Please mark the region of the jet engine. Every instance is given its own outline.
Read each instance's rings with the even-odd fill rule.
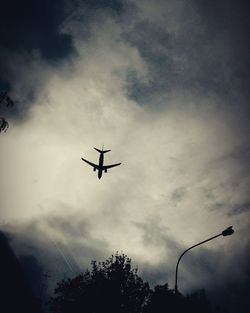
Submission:
[[[104,173],[107,173],[107,169],[103,170],[106,172]]]
[[[96,168],[94,166],[93,171],[96,171]]]

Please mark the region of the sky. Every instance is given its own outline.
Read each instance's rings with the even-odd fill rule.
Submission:
[[[235,235],[228,237],[220,237],[192,251],[183,258],[179,270],[179,288],[183,293],[205,288],[212,299],[230,308],[230,312],[246,312],[246,294],[250,284],[249,273],[249,192],[250,182],[249,69],[248,8],[245,1],[170,0],[82,1],[23,1],[4,1],[0,21],[0,90],[7,90],[15,103],[14,108],[0,108],[10,125],[9,131],[0,134],[1,155],[0,228],[6,232],[14,250],[26,264],[32,263],[50,275],[48,283],[51,289],[61,277],[73,276],[88,268],[91,260],[103,261],[117,251],[128,255],[139,269],[139,274],[153,285],[168,282],[170,287],[174,288],[174,272],[177,259],[184,250],[194,244],[217,234],[229,226],[234,225]],[[122,166],[109,170],[100,180],[90,167],[81,161],[81,156],[97,164],[99,155],[93,148],[102,146],[113,151],[105,154],[105,164],[122,162]]]

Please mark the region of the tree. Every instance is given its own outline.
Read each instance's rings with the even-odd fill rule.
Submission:
[[[131,264],[131,260],[125,254],[119,255],[115,254],[104,262],[100,263],[92,261],[91,266],[91,270],[81,274],[72,279],[62,280],[54,291],[55,295],[50,302],[51,311],[55,313],[98,313],[102,312],[115,313],[181,313],[185,312],[200,313],[218,313],[218,310],[212,311],[211,307],[204,291],[185,296],[170,289],[167,284],[154,286],[154,291],[150,289],[148,283],[144,282],[137,274],[137,269],[132,269]]]
[[[137,269],[132,269],[131,264],[131,260],[125,254],[119,255],[117,254],[112,256],[104,262],[100,263],[93,261],[91,271],[87,271],[72,279],[64,280],[60,282],[55,290],[55,297],[51,298],[50,304],[52,312],[57,313],[76,313],[80,312],[93,313],[105,312],[116,313],[138,313],[143,312],[143,308],[146,304],[150,291],[149,285],[140,278],[137,273]]]
[[[13,100],[8,96],[7,92],[3,91],[0,91],[0,104],[3,104],[7,106],[8,107],[12,107],[14,104]],[[2,131],[6,132],[9,127],[9,123],[8,122],[4,117],[0,117],[0,134]]]
[[[145,308],[144,313],[165,313],[169,312],[174,313],[185,312],[185,311],[189,312],[186,307],[185,299],[186,300],[184,296],[180,294],[175,294],[174,290],[168,288],[168,284],[163,284],[165,285],[159,285],[155,286],[153,291],[151,293],[148,302],[147,306]]]
[[[204,290],[202,290],[196,293],[190,294],[192,295],[185,296],[180,293],[176,293],[172,290],[168,288],[168,283],[163,285],[157,285],[154,289],[149,298],[147,306],[145,308],[144,313],[181,313],[185,312],[200,313],[214,313],[219,312],[212,310],[209,302]]]

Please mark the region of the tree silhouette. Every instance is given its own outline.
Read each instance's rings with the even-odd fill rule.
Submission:
[[[13,101],[8,95],[6,91],[0,91],[0,104],[3,104],[7,106],[7,107],[11,106],[10,107],[14,106],[14,102]],[[6,132],[9,127],[9,123],[8,122],[4,117],[0,117],[0,134],[2,131]]]
[[[0,134],[2,131],[6,132],[9,127],[9,123],[4,119],[6,118],[0,117]]]
[[[100,263],[92,261],[91,266],[91,270],[81,274],[72,279],[64,280],[59,283],[54,291],[55,295],[50,301],[50,305],[52,313],[98,313],[102,312],[117,313],[182,313],[186,312],[199,313],[218,313],[223,311],[213,311],[206,296],[205,291],[202,290],[191,295],[185,296],[170,289],[167,284],[155,286],[154,290],[150,289],[149,285],[140,278],[137,273],[137,269],[132,269],[131,264],[131,260],[125,254],[119,255],[117,254],[112,256],[104,262]]]
[[[94,313],[104,312],[129,313],[138,313],[142,312],[143,308],[146,304],[150,291],[148,283],[144,283],[137,273],[137,269],[132,269],[131,264],[131,260],[125,254],[119,255],[117,254],[112,256],[104,262],[100,263],[93,261],[91,271],[87,271],[72,279],[64,280],[60,282],[55,290],[55,297],[51,299],[51,310],[55,313],[89,312]]]
[[[172,290],[168,288],[168,284],[163,284],[165,285],[157,285],[151,293],[149,298],[148,303],[144,310],[144,313],[152,313],[181,312],[185,312],[185,298],[183,295],[179,294],[175,295],[174,290]]]
[[[175,291],[168,288],[168,283],[163,285],[157,285],[151,293],[149,298],[148,303],[144,310],[144,313],[181,313],[185,312],[200,313],[217,313],[222,312],[217,310],[212,310],[211,306],[204,290],[200,290],[200,291],[187,296],[185,296],[180,293],[175,294]]]

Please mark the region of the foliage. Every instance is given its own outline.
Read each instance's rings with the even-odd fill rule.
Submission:
[[[9,127],[9,125],[7,121],[4,119],[6,118],[0,117],[0,134],[2,131],[6,132]]]
[[[55,290],[55,295],[50,302],[51,309],[53,313],[97,313],[101,312],[118,313],[179,313],[187,312],[198,313],[216,313],[211,308],[204,290],[191,295],[185,296],[179,293],[177,295],[173,290],[168,288],[168,284],[160,285],[155,286],[154,290],[150,289],[148,283],[146,283],[137,275],[137,269],[132,269],[131,264],[131,260],[125,255],[119,255],[117,254],[112,256],[104,262],[100,263],[93,261],[91,264],[91,270],[81,274],[72,279],[64,280],[58,284]]]
[[[12,107],[14,104],[13,100],[8,96],[7,92],[3,91],[0,91],[0,104],[3,104],[7,106],[8,107]],[[9,123],[8,122],[4,117],[0,117],[0,134],[3,130],[3,132],[6,132],[9,127]]]
[[[204,290],[198,292],[191,295],[185,296],[180,293],[175,294],[174,290],[169,289],[167,284],[161,285],[156,286],[151,294],[149,299],[148,304],[145,308],[144,313],[181,313],[185,312],[200,313],[217,313],[212,310]]]
[[[141,312],[148,298],[150,290],[148,283],[144,283],[137,273],[137,269],[132,269],[131,264],[131,260],[125,255],[117,255],[112,255],[106,262],[98,263],[94,261],[91,263],[92,267],[91,271],[87,271],[72,279],[64,280],[60,282],[55,290],[55,297],[51,299],[51,308],[53,313],[92,312],[90,313],[106,312],[137,313]]]

